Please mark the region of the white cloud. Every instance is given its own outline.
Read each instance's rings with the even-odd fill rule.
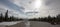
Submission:
[[[34,8],[33,4],[34,0],[8,0],[11,2],[15,4],[20,7],[21,6],[25,8],[25,9],[22,10],[24,13],[31,12],[35,10],[38,10],[36,11],[39,13],[35,14],[30,13],[32,14],[29,13],[28,15],[24,14],[22,14],[18,11],[10,8],[2,4],[0,4],[0,9],[1,7],[0,12],[4,12],[2,13],[6,12],[7,8],[9,11],[9,15],[13,15],[17,17],[29,17],[29,18],[32,17],[44,17],[49,15],[50,14],[52,16],[56,16],[54,15],[60,14],[60,5],[60,1],[58,0],[42,0],[42,4],[40,8],[41,9],[34,9]],[[57,9],[55,8],[59,8],[59,9]],[[53,9],[52,10],[52,8],[53,8]],[[30,10],[31,10],[31,11],[30,12]],[[48,11],[49,11],[49,12],[48,13]],[[31,16],[29,16],[29,15],[30,15]]]

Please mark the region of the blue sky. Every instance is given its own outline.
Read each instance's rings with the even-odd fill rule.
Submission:
[[[29,18],[34,17],[45,17],[49,15],[50,14],[52,16],[57,16],[55,15],[60,14],[60,0],[40,0],[42,1],[41,4],[42,4],[40,8],[38,9],[34,8],[34,1],[36,0],[0,0],[0,13],[5,13],[7,9],[8,11],[9,9],[9,16],[13,16],[11,15],[18,17],[24,17],[22,18],[27,17]],[[35,12],[35,9],[37,13],[33,13]]]
[[[24,7],[20,6],[20,7],[13,3],[8,0],[0,0],[1,4],[2,3],[9,8],[19,11],[22,13],[22,9],[24,9]]]

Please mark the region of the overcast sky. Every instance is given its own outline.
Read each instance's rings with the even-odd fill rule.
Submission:
[[[12,16],[13,14],[13,16],[26,18],[27,16],[28,18],[35,17],[45,17],[49,15],[50,13],[51,16],[55,16],[59,14],[60,14],[60,0],[0,0],[0,13],[1,13],[5,14],[6,10],[9,10],[9,16]]]

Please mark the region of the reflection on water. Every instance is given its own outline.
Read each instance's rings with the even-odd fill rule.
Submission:
[[[29,21],[25,23],[26,27],[30,27],[30,22]]]
[[[29,23],[28,19],[24,19],[24,24],[25,22],[26,27],[30,27],[30,21]]]

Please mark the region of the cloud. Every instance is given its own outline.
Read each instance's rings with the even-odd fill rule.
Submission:
[[[13,15],[17,17],[30,17],[28,18],[33,17],[44,17],[49,15],[50,14],[52,16],[56,16],[54,15],[60,14],[60,0],[42,0],[42,4],[40,8],[41,9],[36,9],[38,13],[34,15],[34,13],[33,15],[31,11],[33,10],[34,12],[35,9],[33,5],[34,0],[0,0],[0,14],[1,12],[4,13],[7,11],[5,10],[9,10],[9,16],[12,16]],[[27,12],[28,14],[29,15],[26,14]],[[30,12],[28,11],[31,10]]]
[[[60,14],[60,8],[59,8],[60,7],[60,0],[43,0],[42,6],[40,10],[41,12],[40,13],[43,11],[47,11],[42,13],[43,15],[49,15],[50,14],[51,16],[54,16],[58,14]],[[48,12],[48,11],[50,11]],[[47,13],[45,14],[45,13]],[[42,11],[41,10],[42,10]]]
[[[7,4],[0,3],[0,13],[1,13],[5,14],[6,10],[9,10],[9,16],[21,17],[25,15],[23,14],[21,14],[23,13],[18,10],[14,8],[8,8],[10,7],[5,5]],[[20,8],[18,9],[25,9],[22,7]]]
[[[1,2],[6,6],[11,9],[17,10],[18,11],[22,13],[24,13],[22,11],[24,8],[22,6],[20,7],[13,3],[7,0],[0,0],[0,2]]]
[[[0,8],[0,13],[3,13],[4,16],[7,9],[8,11],[8,15],[11,16],[19,17],[23,17],[25,15],[23,15],[19,12],[13,9],[9,9],[8,7],[1,5]],[[1,6],[2,6],[2,7],[1,8]]]

